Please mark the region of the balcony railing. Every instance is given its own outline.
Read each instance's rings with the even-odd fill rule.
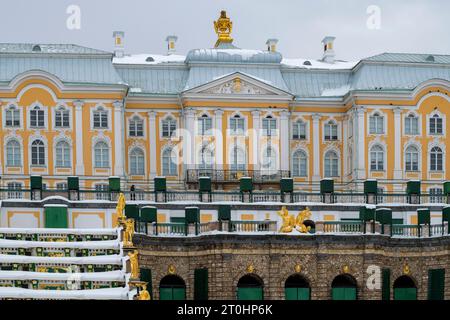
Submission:
[[[280,179],[290,177],[290,171],[286,170],[229,170],[207,169],[202,169],[197,168],[193,169],[186,169],[186,183],[198,183],[200,177],[210,177],[213,183],[238,183],[241,177],[251,177],[254,183],[260,184],[261,183],[279,183]]]

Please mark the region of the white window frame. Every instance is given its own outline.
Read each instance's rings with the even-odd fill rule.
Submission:
[[[94,186],[96,193],[95,192],[96,200],[109,200],[109,185],[106,183],[98,183]]]
[[[145,150],[139,147],[133,147],[129,152],[129,169],[130,175],[135,176],[145,176],[146,172],[146,171]],[[139,167],[140,163],[136,160],[137,158],[136,156],[134,160],[135,161],[137,161],[135,171],[133,169],[133,162],[132,158],[134,152],[139,152],[142,156],[142,167]]]
[[[23,197],[23,192],[18,190],[22,190],[23,186],[23,182],[11,181],[7,183],[7,191],[8,189],[7,195],[8,199],[22,199]]]
[[[19,140],[15,138],[10,138],[12,139],[8,139],[5,144],[5,157],[6,167],[22,167],[23,163],[23,148],[22,144]],[[8,158],[9,160],[8,145],[10,142],[14,142],[18,143],[19,147],[19,156],[18,163],[14,162],[14,164],[9,163]]]
[[[403,118],[403,125],[404,131],[403,129],[403,134],[407,136],[416,136],[421,135],[421,116],[418,114],[414,112],[409,112],[405,114]],[[406,125],[407,119],[412,119],[411,115],[412,116],[417,120],[417,133],[413,133],[407,132]]]
[[[47,109],[46,107],[39,103],[32,103],[27,109],[27,118],[28,128],[31,129],[44,129],[48,128]],[[43,113],[43,119],[44,121],[43,126],[32,126],[31,121],[31,112],[35,110],[38,108],[38,111],[42,111]],[[37,119],[38,121],[39,123],[39,119]]]
[[[30,155],[29,153],[30,161],[30,166],[33,167],[46,167],[47,165],[47,144],[45,140],[41,138],[32,138],[34,139],[30,139]],[[44,149],[43,162],[43,164],[41,163],[34,164],[33,161],[33,143],[37,141],[41,141]],[[42,159],[41,158],[39,155],[38,160]],[[40,154],[40,152],[37,153]]]
[[[278,133],[278,127],[279,125],[276,117],[271,114],[269,114],[261,119],[261,126],[262,136],[269,137],[276,137]],[[266,122],[268,123],[267,128],[264,128]],[[275,126],[275,128],[273,128],[273,123]]]
[[[434,145],[430,147],[428,155],[429,163],[429,172],[436,173],[444,172],[445,170],[445,150],[442,146],[438,145]],[[432,153],[434,148],[439,148],[441,151],[442,157],[441,166],[442,166],[441,170],[438,170],[438,164],[436,161],[436,167],[433,171],[432,166]]]
[[[426,122],[427,130],[427,135],[430,136],[441,136],[445,135],[446,131],[446,119],[445,115],[440,112],[436,110],[431,113],[427,115],[427,124]],[[436,115],[439,116],[442,120],[442,133],[438,134],[432,133],[431,132],[430,122],[432,117]]]
[[[374,111],[369,115],[368,120],[368,128],[369,134],[376,135],[381,135],[385,134],[386,130],[385,117],[383,113],[379,111]],[[372,121],[375,121],[375,126],[374,130],[372,130]],[[379,127],[379,126],[381,123],[381,131]]]
[[[440,186],[433,186],[428,189],[429,198],[429,202],[432,203],[444,203],[444,195],[443,188]],[[440,191],[441,192],[436,192],[436,191]]]
[[[329,119],[323,123],[322,129],[323,135],[323,141],[325,142],[329,142],[340,141],[340,127],[338,121],[337,121],[333,119]],[[330,125],[336,126],[336,139],[327,139],[327,130],[331,130],[330,135],[331,133],[330,137],[335,137],[331,134],[333,134],[332,129],[327,129],[328,126],[332,126]]]
[[[341,161],[339,152],[338,151],[333,149],[330,149],[325,151],[323,159],[323,174],[325,178],[331,178],[340,177],[340,161]],[[327,158],[327,154],[331,153],[331,152],[335,154],[336,155],[337,165],[337,173],[335,176],[332,171],[331,174],[328,175],[326,174],[327,172],[326,168],[327,166],[326,162]],[[333,168],[331,165],[331,169],[333,169]]]
[[[128,118],[128,127],[127,125],[128,132],[128,136],[132,138],[141,138],[145,137],[145,120],[141,117],[138,115],[136,114]],[[138,121],[142,123],[142,130],[141,135],[137,135],[138,131],[138,124],[135,122]],[[135,123],[134,128],[136,134],[134,135],[132,135],[132,125],[133,121]]]
[[[99,104],[92,108],[91,108],[90,112],[91,128],[93,130],[110,130],[112,125],[111,110],[102,104]],[[95,127],[94,124],[95,124],[94,119],[95,113],[100,111],[101,113],[102,111],[107,113],[107,126],[105,127]]]
[[[53,109],[54,128],[58,130],[58,129],[62,130],[71,128],[71,120],[72,118],[71,109],[64,105],[59,104],[56,108]],[[68,125],[66,126],[64,126],[64,118],[61,119],[62,122],[60,126],[57,125],[57,116],[58,112],[67,113],[68,117]]]
[[[112,162],[111,155],[111,147],[109,143],[107,141],[103,140],[97,140],[93,145],[93,167],[96,169],[109,169],[112,167],[111,160]],[[108,165],[104,167],[104,162],[103,164],[104,159],[102,159],[102,163],[99,167],[96,160],[96,147],[98,143],[103,143],[107,146],[108,150]]]
[[[18,105],[14,103],[10,103],[5,109],[4,114],[4,126],[5,128],[18,129],[22,128],[22,109],[17,106]],[[6,120],[7,122],[7,116],[8,112],[12,112],[12,113],[14,116],[14,112],[18,112],[18,119],[14,119],[16,118],[13,116],[12,116],[12,125],[7,125]],[[14,121],[15,121],[17,120],[19,121],[19,125],[14,125]]]
[[[213,117],[212,117],[206,113],[204,113],[199,116],[196,119],[197,135],[202,136],[209,136],[213,135],[213,130],[214,126],[213,121]],[[205,129],[207,120],[210,124],[210,127]]]
[[[238,145],[235,144],[231,146],[229,156],[229,166],[230,170],[239,171],[241,171],[246,170],[247,166],[247,154],[245,149]],[[241,152],[242,158],[242,163],[239,162],[240,158],[238,152]]]
[[[308,141],[309,139],[308,125],[308,121],[307,121],[302,118],[299,118],[292,122],[291,138],[292,140],[301,141]],[[305,133],[304,138],[299,138],[301,137],[296,138],[294,135],[295,131],[295,127],[298,127],[301,123],[304,127]],[[299,135],[300,137],[300,133],[299,131]]]
[[[66,139],[59,139],[61,140],[57,140],[54,145],[54,160],[55,168],[71,168],[72,166],[72,146],[70,142],[65,140]],[[62,164],[58,164],[58,146],[60,143],[64,143],[67,144],[69,157],[68,163],[65,162],[64,157],[64,153],[62,156]]]
[[[176,148],[172,146],[167,146],[162,150],[161,155],[161,174],[164,176],[178,176],[178,169]],[[167,168],[169,170],[164,170],[166,169],[165,164],[166,153],[168,153],[169,151],[170,155],[169,159],[170,161]],[[171,161],[175,159],[175,160],[177,162]]]
[[[231,115],[228,120],[228,131],[230,136],[245,136],[246,134],[246,130],[247,126],[245,117],[238,113],[234,113],[236,114]],[[233,121],[237,121],[242,122],[242,128],[236,128],[236,125],[234,129],[232,126]]]
[[[416,172],[421,171],[421,151],[419,147],[417,145],[413,144],[407,144],[404,151],[404,168],[405,172]],[[410,148],[415,148],[417,152],[417,168],[415,171],[414,168],[410,169],[407,168],[407,163],[408,159],[407,154],[409,153],[408,150]]]
[[[295,177],[302,177],[300,178],[308,177],[308,155],[306,151],[302,149],[296,149],[292,155],[292,176]],[[301,165],[300,162],[298,168],[298,173],[296,176],[295,164],[296,154],[297,154],[300,153],[304,155],[305,164],[304,173],[305,174],[302,174],[301,169]]]
[[[386,155],[385,148],[384,146],[377,143],[371,146],[369,150],[369,167],[371,172],[382,172],[386,171]],[[375,155],[376,157],[375,168],[372,167],[372,161],[373,153],[377,153]],[[381,152],[382,163],[381,161],[381,169],[380,166],[379,158]],[[378,148],[382,150],[375,150],[374,152],[374,148]]]
[[[161,119],[160,124],[160,138],[169,140],[177,137],[178,133],[179,123],[178,124],[178,119],[174,116],[170,114],[167,115]],[[169,123],[168,125],[168,131],[169,135],[167,136],[164,135],[164,127],[166,122],[175,122],[175,130],[173,131],[171,130],[170,125]]]

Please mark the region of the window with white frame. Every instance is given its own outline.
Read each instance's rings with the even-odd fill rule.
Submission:
[[[38,139],[33,141],[31,147],[31,164],[34,165],[41,166],[45,165],[45,147],[44,142]]]
[[[41,128],[45,126],[45,114],[44,110],[40,107],[38,106],[34,106],[30,111],[30,127],[37,128]]]
[[[177,128],[177,123],[175,119],[171,117],[168,117],[162,120],[162,137],[167,138],[174,136]]]
[[[129,136],[134,137],[143,137],[144,135],[144,128],[143,130],[144,123],[143,119],[137,116],[133,116],[129,121]]]
[[[177,162],[175,157],[176,157],[175,153],[172,148],[167,148],[163,151],[162,158],[162,172],[163,176],[176,176],[177,174]]]
[[[384,151],[382,147],[378,145],[376,145],[371,148],[370,155],[370,169],[373,171],[383,171],[384,169]]]
[[[302,150],[297,150],[293,155],[293,176],[296,177],[306,177],[307,175],[307,157],[306,153]]]
[[[383,197],[384,192],[384,188],[382,187],[377,187],[377,203],[383,203],[384,201],[384,195]]]
[[[441,148],[437,147],[433,147],[431,150],[430,155],[430,170],[433,171],[442,171],[443,169],[443,153]]]
[[[96,184],[95,186],[96,196],[96,200],[109,200],[109,185],[107,184]]]
[[[107,168],[110,166],[109,157],[109,147],[107,143],[106,142],[100,141],[95,144],[94,149],[95,167],[100,168]]]
[[[133,175],[144,175],[145,173],[145,169],[144,152],[139,148],[133,148],[131,152],[130,153],[130,174]]]
[[[443,203],[443,189],[441,188],[431,188],[429,189],[430,203]]]
[[[333,121],[331,120],[325,124],[324,129],[324,139],[327,141],[334,141],[338,140],[338,125]]]
[[[20,166],[22,165],[21,160],[21,147],[20,143],[16,140],[15,139],[7,142],[6,149],[6,165],[9,166],[15,167],[16,166]]]
[[[293,124],[293,134],[292,138],[295,140],[305,140],[306,138],[306,123],[300,119]]]
[[[230,169],[233,170],[245,170],[246,162],[245,156],[245,152],[240,147],[236,146],[234,146],[231,153]]]
[[[12,105],[6,109],[5,116],[5,126],[8,127],[20,127],[20,111],[16,106]]]
[[[108,127],[108,111],[104,108],[101,106],[100,106],[95,110],[93,112],[93,128],[96,129],[107,129]]]
[[[408,135],[418,135],[419,133],[419,119],[416,115],[412,114],[409,114],[409,115],[405,117],[405,134]]]
[[[244,123],[244,119],[239,115],[235,115],[229,119],[229,123],[230,135],[232,135],[237,136],[235,135],[243,136],[244,134],[244,128],[245,124]]]
[[[205,114],[198,118],[198,134],[203,136],[207,135],[211,135],[212,123],[212,119],[207,115]]]
[[[263,119],[262,118],[262,123],[263,135],[266,136],[274,136],[276,135],[277,125],[276,119],[275,119],[270,115]]]
[[[430,117],[429,122],[429,133],[432,135],[441,135],[443,132],[443,120],[438,114],[434,114],[434,115]]]
[[[263,170],[276,170],[277,168],[277,156],[276,152],[273,147],[270,146],[266,148],[263,153],[262,166]]]
[[[61,183],[56,183],[56,189],[59,191],[67,191],[68,189],[68,184],[65,182],[59,182]]]
[[[66,107],[61,106],[57,108],[55,112],[55,127],[58,128],[69,128],[70,126],[70,111],[65,108]]]
[[[339,176],[339,172],[338,168],[339,164],[339,158],[335,151],[329,151],[325,154],[324,161],[324,171],[325,177],[335,177]]]
[[[214,152],[207,147],[208,146],[203,146],[201,150],[200,151],[200,158],[199,169],[211,169],[213,168],[214,156]]]
[[[375,113],[369,117],[369,133],[372,134],[383,134],[384,132],[384,117],[382,116],[378,113]]]
[[[64,141],[59,141],[56,145],[55,149],[56,153],[56,167],[67,168],[71,167],[71,148],[68,142]]]
[[[408,146],[405,152],[405,170],[408,171],[418,171],[419,167],[419,152],[416,146]]]
[[[7,184],[8,194],[7,192],[7,197],[10,199],[19,199],[23,198],[22,191],[22,183],[16,182],[10,182]]]

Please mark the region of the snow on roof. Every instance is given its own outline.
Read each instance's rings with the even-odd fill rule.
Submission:
[[[10,240],[0,239],[0,248],[43,248],[67,248],[90,249],[120,249],[120,243],[118,239],[114,240],[100,241],[87,241],[65,242],[41,241],[30,241],[14,240]]]
[[[337,60],[333,63],[330,63],[318,60],[313,59],[295,58],[283,58],[281,64],[289,67],[293,67],[309,69],[316,69],[345,70],[349,70],[353,68],[359,61],[349,61],[351,62],[345,61]]]
[[[22,299],[26,298],[43,299],[96,299],[109,300],[128,299],[129,292],[129,288],[105,288],[101,289],[79,290],[39,290],[19,288],[4,287],[0,287],[0,298],[11,298]]]
[[[43,264],[41,263],[50,264],[91,264],[98,265],[103,264],[108,265],[106,264],[122,265],[122,256],[118,255],[105,255],[101,256],[81,257],[52,257],[32,256],[14,255],[0,254],[0,263],[34,263]]]
[[[324,97],[338,97],[343,96],[347,94],[351,88],[351,86],[349,85],[345,85],[337,88],[327,89],[325,89],[323,90],[321,96]]]
[[[125,55],[122,57],[113,57],[113,64],[125,64],[146,65],[151,65],[169,63],[184,63],[186,56],[172,54],[172,55],[147,54],[146,54],[135,54],[131,55]]]
[[[117,235],[118,231],[118,228],[110,229],[112,228],[108,228],[76,229],[72,229],[66,228],[68,229],[54,228],[0,228],[0,234],[4,233],[5,234],[13,234],[17,233],[22,234],[62,234],[85,235]]]
[[[88,281],[125,281],[125,272],[121,270],[102,272],[74,273],[76,272],[58,273],[35,272],[23,271],[6,271],[2,270],[0,273],[0,279],[5,280],[50,280],[54,281],[58,280],[63,281],[71,280]]]

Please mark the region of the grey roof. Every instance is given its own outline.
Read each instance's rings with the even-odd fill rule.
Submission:
[[[377,55],[365,59],[363,59],[367,61],[388,62],[411,63],[447,64],[450,64],[450,55],[425,54],[403,53],[384,53]]]
[[[30,53],[37,54],[41,53],[48,54],[107,54],[111,55],[111,53],[104,51],[81,46],[72,44],[43,44],[35,43],[37,44],[25,43],[0,43],[0,53],[11,53],[15,54],[22,53]]]

